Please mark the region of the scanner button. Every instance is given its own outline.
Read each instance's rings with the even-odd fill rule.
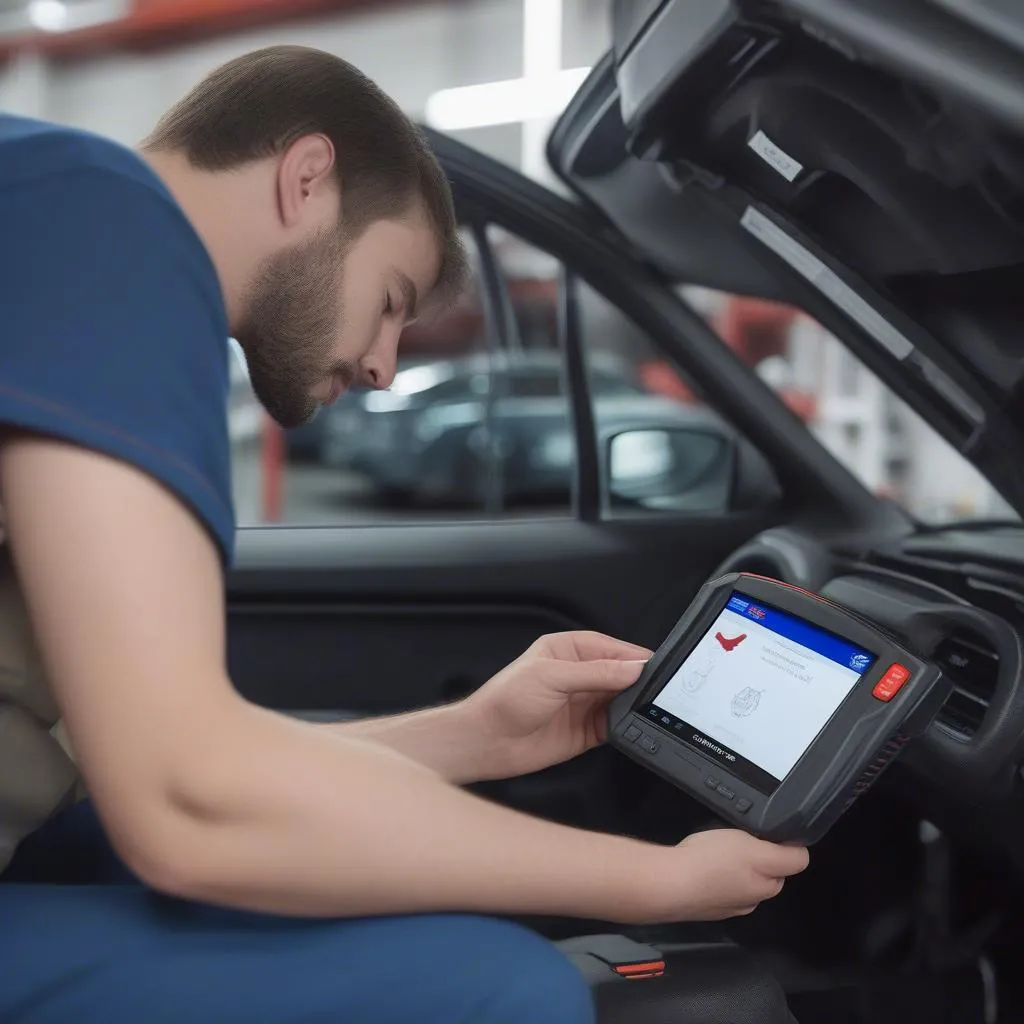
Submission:
[[[641,734],[641,729],[634,725],[629,725],[622,736],[625,742],[634,742]]]
[[[736,801],[736,811],[742,814],[747,812],[753,804],[748,798],[741,798]]]
[[[706,787],[712,790],[717,790],[720,784],[720,780],[717,779],[712,776],[707,776],[704,781]]]
[[[735,796],[735,791],[720,783],[716,790],[718,794],[728,800],[732,800]]]
[[[638,742],[643,749],[652,754],[657,752],[660,748],[660,743],[649,736],[643,734]]]
[[[910,677],[910,670],[898,663],[893,663],[872,691],[874,697],[880,701],[887,702],[893,699]]]

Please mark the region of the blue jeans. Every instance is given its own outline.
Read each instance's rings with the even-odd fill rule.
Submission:
[[[510,923],[466,915],[430,915],[343,920],[290,919],[214,908],[165,897],[140,885],[114,857],[89,806],[79,804],[26,841],[0,883],[0,1019],[7,1024],[369,1024],[593,1024],[592,996],[578,972],[555,948],[535,934]]]

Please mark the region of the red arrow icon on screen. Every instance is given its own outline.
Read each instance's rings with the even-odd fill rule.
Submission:
[[[731,652],[743,642],[746,638],[746,634],[741,634],[734,638],[726,638],[721,632],[717,632],[715,638],[721,646],[727,652]]]

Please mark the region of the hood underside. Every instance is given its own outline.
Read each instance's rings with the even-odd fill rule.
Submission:
[[[1013,0],[624,0],[614,8],[614,49],[595,69],[552,134],[548,155],[557,174],[615,225],[642,255],[676,280],[797,304],[857,340],[859,354],[979,467],[1020,511],[1024,504],[1024,3]]]

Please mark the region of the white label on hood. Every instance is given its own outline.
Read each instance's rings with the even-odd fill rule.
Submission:
[[[741,219],[742,226],[755,237],[780,257],[811,283],[897,359],[904,360],[914,352],[914,344],[839,277],[816,256],[767,217],[752,207],[747,207]]]
[[[789,182],[793,181],[804,169],[803,165],[785,152],[768,138],[763,131],[759,131],[748,141],[748,146],[755,152],[767,163]]]

